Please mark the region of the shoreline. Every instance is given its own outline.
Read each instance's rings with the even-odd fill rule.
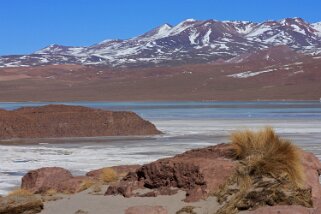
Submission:
[[[91,143],[93,142],[98,144],[101,143],[106,143],[101,141],[109,140],[113,141],[108,143],[113,143],[118,141],[122,141],[122,142],[126,141],[137,140],[147,140],[159,137],[162,135],[136,136],[138,135],[132,136],[128,135],[126,136],[104,136],[82,137],[66,137],[44,138],[20,138],[4,139],[0,139],[0,145],[43,145],[58,144],[56,145],[63,144],[80,144]],[[47,141],[44,143],[40,141],[42,141]],[[66,142],[63,141],[68,141]]]
[[[320,132],[318,127],[321,123],[319,118],[284,118],[271,118],[267,119],[263,118],[248,118],[213,118],[207,119],[201,118],[179,119],[147,119],[163,132],[162,134],[150,135],[130,135],[108,136],[88,136],[60,137],[18,138],[0,138],[0,146],[46,145],[59,145],[88,144],[92,143],[97,144],[108,144],[127,143],[133,141],[141,141],[143,142],[166,139],[171,140],[194,138],[203,137],[209,138],[226,137],[234,130],[239,129],[257,129],[272,125],[279,134],[286,136],[291,135],[292,137],[306,135],[316,134]],[[302,123],[310,125],[304,129],[299,129]],[[175,129],[183,124],[194,124],[192,125],[186,125],[178,130]],[[202,130],[197,127],[203,127]]]
[[[80,100],[82,99],[73,100],[67,99],[69,100],[63,100],[65,99],[60,100],[58,99],[53,101],[51,100],[25,100],[11,101],[1,100],[1,97],[0,100],[0,104],[5,103],[11,104],[20,103],[73,103],[93,102],[102,103],[106,102],[111,103],[140,103],[153,102],[157,103],[176,102],[320,102],[321,96],[320,99],[266,99],[239,99],[241,100],[235,99],[236,100],[230,99],[211,100],[195,99],[184,99],[180,100],[176,99],[158,99],[154,100],[152,99],[141,99],[133,100],[129,99],[113,100],[102,100],[98,99],[92,100]]]

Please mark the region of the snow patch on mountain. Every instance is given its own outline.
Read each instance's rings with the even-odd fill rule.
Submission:
[[[212,29],[209,29],[204,36],[202,40],[203,45],[209,45],[210,41],[210,36],[212,32]]]
[[[272,30],[271,26],[270,26],[266,24],[263,24],[255,28],[246,35],[247,38],[252,38],[253,40],[257,40],[257,38],[255,38],[267,32]]]
[[[199,33],[195,30],[194,29],[190,35],[189,34],[189,39],[191,44],[194,45],[198,44],[198,42],[196,42],[196,40],[200,33]]]
[[[238,78],[247,78],[259,75],[264,73],[268,73],[277,70],[275,69],[266,69],[268,70],[256,71],[257,72],[249,71],[243,72],[235,74],[230,75],[226,75],[229,77]]]
[[[313,23],[312,26],[317,32],[318,36],[320,36],[321,38],[321,22],[316,22],[318,23]]]

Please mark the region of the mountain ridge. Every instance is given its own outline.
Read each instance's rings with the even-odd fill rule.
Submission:
[[[94,65],[112,67],[131,67],[154,66],[167,66],[179,64],[200,63],[208,63],[219,59],[228,60],[244,54],[266,49],[276,46],[286,46],[295,51],[309,55],[321,55],[321,22],[311,23],[307,22],[301,18],[296,17],[294,18],[287,18],[276,21],[271,20],[263,22],[239,21],[220,21],[211,19],[207,20],[201,20],[187,19],[174,26],[167,24],[161,25],[147,32],[132,38],[122,40],[116,39],[106,40],[86,47],[66,46],[55,44],[46,47],[28,55],[12,55],[0,57],[0,67],[24,67],[45,65],[62,64]]]

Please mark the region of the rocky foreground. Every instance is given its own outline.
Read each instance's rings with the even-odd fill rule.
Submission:
[[[0,110],[0,139],[23,138],[35,138],[58,137],[82,137],[105,136],[117,136],[140,135],[153,135],[161,133],[153,124],[143,119],[133,112],[117,112],[94,109],[78,106],[56,105],[46,105],[48,106],[36,107],[26,107],[11,111]]]
[[[188,213],[226,213],[222,209],[242,188],[236,183],[230,183],[232,177],[240,171],[241,162],[233,157],[230,144],[220,144],[220,145],[188,151],[175,157],[162,159],[145,165],[121,166],[96,170],[89,172],[84,176],[74,176],[68,171],[62,168],[52,167],[39,169],[28,172],[22,179],[21,188],[37,195],[46,201],[48,195],[69,194],[66,199],[58,200],[53,202],[45,202],[42,213],[49,214],[57,212],[68,213],[96,213],[159,214],[175,213],[179,214]],[[293,214],[297,213],[304,214],[321,214],[321,186],[319,182],[319,177],[321,173],[321,163],[313,154],[300,150],[300,158],[304,173],[304,183],[297,189],[293,189],[284,176],[271,177],[267,176],[257,177],[252,186],[246,189],[245,196],[235,204],[237,212],[268,214]],[[33,208],[27,207],[29,212],[15,211],[14,207],[21,206],[20,202],[11,201],[10,206],[4,206],[6,198],[0,199],[0,213],[38,213],[44,204],[35,203]],[[102,179],[107,182],[109,186],[97,186],[97,182]],[[224,196],[222,192],[229,192]],[[102,192],[99,196],[98,192]]]

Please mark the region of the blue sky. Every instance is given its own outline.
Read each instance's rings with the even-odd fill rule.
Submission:
[[[81,46],[90,45],[101,41],[105,39],[128,38],[141,34],[159,25],[166,23],[174,25],[185,19],[190,18],[202,20],[206,19],[229,20],[240,20],[261,21],[275,19],[281,19],[287,17],[301,17],[310,22],[314,22],[321,21],[321,0],[0,0],[0,55],[11,54],[19,54],[30,53],[53,43],[57,44]]]

